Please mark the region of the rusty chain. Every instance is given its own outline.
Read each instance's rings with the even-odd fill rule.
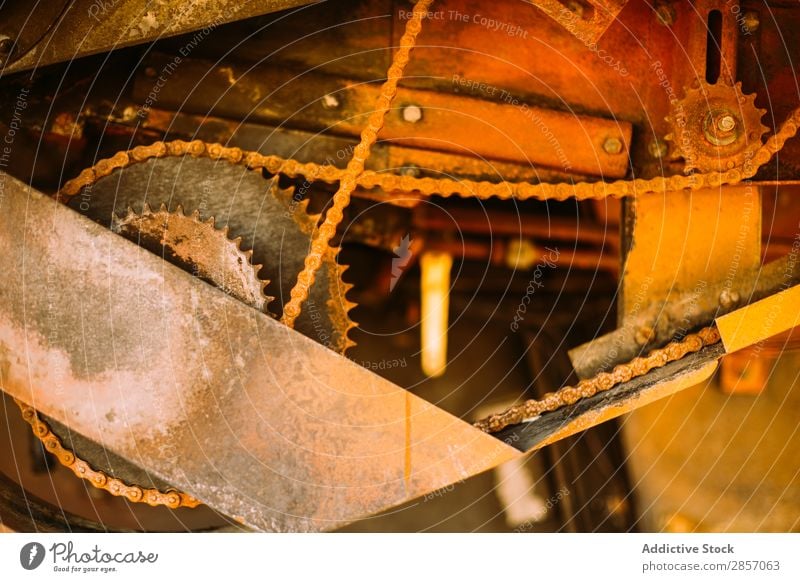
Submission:
[[[754,176],[759,168],[768,162],[797,131],[800,124],[800,107],[793,111],[774,134],[741,166],[721,172],[712,172],[687,175],[660,176],[647,179],[619,180],[612,182],[535,183],[502,181],[496,182],[407,176],[386,172],[363,171],[355,180],[355,186],[367,189],[379,188],[385,191],[417,192],[424,196],[460,197],[484,199],[495,197],[501,199],[554,201],[616,198],[688,189],[693,190],[737,184]],[[286,159],[279,156],[245,151],[235,147],[227,147],[217,143],[209,144],[199,140],[189,141],[176,140],[168,142],[157,142],[118,153],[84,170],[75,178],[65,183],[58,194],[63,200],[68,200],[101,178],[109,175],[115,170],[153,158],[190,155],[243,164],[252,169],[263,169],[270,173],[311,182],[337,183],[344,178],[347,171],[334,166]]]
[[[146,488],[136,485],[130,485],[115,477],[109,475],[103,471],[92,468],[85,460],[79,458],[75,453],[64,446],[59,436],[55,434],[47,423],[40,418],[37,412],[33,407],[15,399],[22,413],[23,418],[31,427],[34,434],[42,443],[45,450],[55,456],[61,464],[69,469],[79,478],[87,481],[96,488],[104,490],[115,496],[123,497],[134,503],[146,503],[152,506],[164,506],[174,509],[181,507],[193,508],[201,504],[198,500],[185,493],[175,490],[160,491],[154,488]]]
[[[645,356],[637,357],[626,363],[617,365],[611,372],[602,372],[589,379],[583,380],[575,386],[568,386],[547,394],[540,399],[532,399],[476,422],[474,426],[485,432],[492,433],[500,431],[508,426],[532,419],[546,412],[552,412],[566,406],[571,405],[580,400],[608,390],[620,384],[644,375],[652,370],[678,360],[705,347],[719,342],[721,338],[716,327],[710,326],[702,329],[695,334],[688,335],[680,341],[674,341],[661,348],[652,350]]]
[[[377,134],[384,125],[385,117],[397,92],[397,86],[410,59],[410,52],[413,48],[432,0],[417,0],[414,5],[412,17],[406,24],[404,33],[400,40],[400,45],[389,69],[374,110],[370,115],[366,126],[361,133],[360,143],[356,146],[339,182],[338,190],[333,197],[333,204],[327,211],[322,224],[315,230],[312,238],[310,251],[305,258],[303,270],[299,273],[297,281],[290,292],[290,299],[283,309],[282,322],[292,328],[301,311],[302,305],[307,299],[323,257],[343,217],[343,211],[349,204],[352,192],[356,189],[356,180],[364,171],[365,163],[377,138]]]

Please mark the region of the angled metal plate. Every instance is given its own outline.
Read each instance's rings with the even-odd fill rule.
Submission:
[[[252,528],[273,531],[313,531],[329,529],[411,499],[494,466],[518,454],[514,449],[202,282],[8,176],[2,175],[5,196],[0,203],[0,251],[6,271],[0,281],[0,388]]]

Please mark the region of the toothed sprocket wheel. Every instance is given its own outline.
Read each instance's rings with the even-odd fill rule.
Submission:
[[[198,210],[187,216],[179,205],[175,212],[168,212],[164,204],[155,212],[146,204],[139,215],[129,208],[125,215],[112,217],[111,230],[133,241],[182,269],[195,275],[255,309],[268,313],[269,303],[275,298],[265,295],[264,290],[269,282],[259,278],[258,274],[262,266],[251,264],[253,250],[241,251],[241,236],[233,240],[228,238],[229,228],[217,229],[213,218],[202,221]]]
[[[292,188],[280,188],[277,178],[265,178],[260,171],[225,161],[188,156],[154,158],[119,169],[101,178],[67,202],[75,210],[112,229],[118,217],[130,210],[140,215],[145,205],[175,213],[179,207],[196,211],[198,221],[214,220],[214,224],[232,236],[240,237],[242,245],[252,250],[252,263],[262,265],[259,276],[269,280],[266,292],[277,299],[269,304],[269,313],[278,318],[307,256],[312,232],[321,217],[308,212],[308,204],[302,193]],[[330,247],[325,254],[308,302],[294,326],[295,330],[339,353],[343,353],[354,344],[348,333],[355,326],[348,314],[355,305],[345,297],[352,286],[341,279],[346,267],[338,262],[339,248]]]
[[[686,173],[696,170],[703,172],[720,171],[741,167],[762,146],[762,137],[768,130],[760,121],[766,112],[755,105],[756,94],[743,95],[740,82],[732,86],[723,83],[712,84],[702,81],[698,86],[687,89],[683,98],[672,103],[671,112],[667,119],[673,130],[665,138],[672,142],[674,155],[684,159]]]

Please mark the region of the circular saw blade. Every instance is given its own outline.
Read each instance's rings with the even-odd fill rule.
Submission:
[[[252,250],[252,262],[263,265],[259,274],[269,280],[265,291],[278,299],[268,305],[273,316],[280,317],[309,249],[311,234],[320,216],[309,214],[304,189],[280,188],[277,178],[266,179],[261,172],[221,160],[187,157],[155,158],[116,170],[72,198],[69,203],[72,208],[112,229],[116,215],[126,214],[129,208],[135,213],[142,213],[145,204],[154,209],[163,206],[167,212],[175,212],[179,207],[197,209],[199,221],[215,218],[215,224],[240,237],[243,245]],[[337,262],[338,249],[332,247],[326,254],[309,298],[293,328],[308,337],[342,354],[354,344],[347,334],[355,326],[348,313],[355,305],[345,297],[352,286],[344,282],[342,276],[347,267]]]

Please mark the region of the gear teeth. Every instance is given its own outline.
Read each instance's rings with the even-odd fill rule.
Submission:
[[[310,236],[319,220],[319,215],[310,215],[308,209],[311,200],[306,198],[299,201],[295,201],[295,195],[296,189],[293,185],[287,188],[279,188],[277,178],[273,178],[270,186],[270,190],[273,195],[288,211],[302,232]]]
[[[694,171],[709,172],[718,172],[743,166],[747,160],[762,144],[762,137],[765,130],[761,120],[765,112],[754,105],[758,94],[743,95],[741,81],[729,86],[723,83],[709,84],[704,81],[698,83],[698,87],[685,90],[683,99],[672,104],[668,121],[672,129],[667,140],[673,144],[673,153],[675,157],[684,159],[684,173],[689,174]],[[710,111],[721,107],[734,113],[739,119],[739,133],[725,143],[713,144],[710,137],[705,136],[702,128]]]
[[[167,212],[163,203],[159,212],[152,212],[146,203],[142,214],[138,215],[129,208],[126,218],[115,218],[112,230],[127,237],[155,248],[169,247],[177,262],[177,266],[187,268],[192,264],[192,269],[216,286],[223,289],[232,296],[262,312],[269,313],[269,305],[275,299],[264,292],[270,281],[259,278],[258,273],[263,265],[252,265],[253,250],[241,251],[242,237],[231,240],[228,236],[228,227],[217,229],[213,217],[204,221],[199,219],[199,209],[187,216],[180,204],[174,212]],[[192,233],[193,244],[198,240],[203,244],[186,247],[186,233]],[[197,248],[205,249],[205,254],[197,255]]]
[[[338,260],[341,248],[337,248],[331,253],[336,261],[336,270],[339,287],[339,292],[337,296],[332,297],[332,300],[340,304],[342,313],[343,329],[340,329],[343,341],[341,353],[345,354],[347,350],[358,345],[349,335],[351,330],[357,327],[357,323],[351,319],[350,313],[358,304],[347,299],[347,294],[354,288],[353,284],[344,282],[344,274],[350,267],[350,265],[339,263]]]

